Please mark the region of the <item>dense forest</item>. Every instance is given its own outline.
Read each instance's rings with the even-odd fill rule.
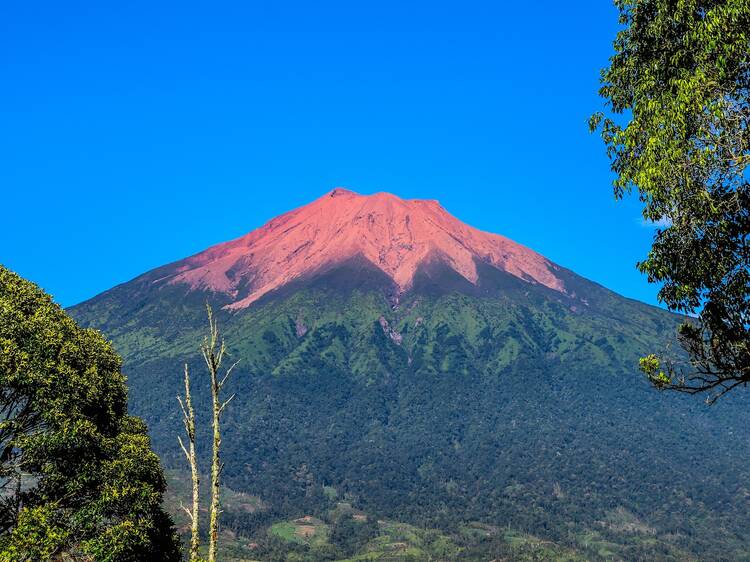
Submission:
[[[373,542],[374,528],[355,526],[354,545],[342,543],[337,514],[343,504],[369,517],[446,535],[467,560],[510,548],[509,533],[546,540],[592,559],[606,559],[610,553],[624,559],[744,559],[749,477],[740,469],[750,458],[742,397],[730,398],[710,410],[692,399],[657,394],[633,371],[639,356],[650,347],[667,346],[681,317],[628,300],[566,272],[577,296],[566,296],[490,271],[478,287],[465,285],[441,268],[426,271],[412,294],[397,302],[377,286],[378,276],[352,264],[273,296],[244,312],[219,315],[232,357],[241,361],[230,389],[238,394],[225,418],[225,483],[232,491],[257,497],[262,509],[226,511],[223,528],[273,553],[291,550],[323,560],[313,545],[285,541],[269,531],[276,524],[309,516],[322,520],[330,539],[319,547],[337,546],[326,559],[341,559]],[[126,358],[134,410],[149,421],[156,449],[171,469],[185,469],[175,442],[180,419],[173,398],[180,386],[180,360],[189,359],[194,370],[201,368],[194,351],[203,329],[202,295],[187,294],[174,287],[149,292],[147,280],[135,280],[72,310],[81,323],[103,329]],[[503,529],[480,538],[464,530],[468,528]],[[196,408],[205,413],[208,396],[197,389]]]

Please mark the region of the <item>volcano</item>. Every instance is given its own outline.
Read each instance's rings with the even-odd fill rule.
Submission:
[[[236,310],[247,307],[258,299],[296,279],[314,275],[352,258],[361,257],[389,277],[399,294],[408,291],[413,285],[417,270],[426,263],[440,261],[472,284],[478,283],[477,263],[484,263],[532,283],[538,283],[564,293],[564,283],[554,274],[558,268],[542,256],[502,236],[479,231],[459,221],[433,200],[404,200],[386,192],[365,196],[338,187],[310,204],[282,215],[240,238],[211,248],[176,264],[170,273],[156,281],[186,285],[193,290],[206,290],[229,295],[233,302],[226,307]]]
[[[241,237],[143,274],[69,310],[81,324],[104,331],[124,359],[132,412],[145,418],[162,461],[177,472],[184,468],[176,442],[181,422],[174,396],[180,392],[183,361],[192,366],[202,444],[210,443],[205,417],[209,398],[197,350],[206,330],[205,303],[213,306],[233,360],[241,361],[227,388],[237,396],[226,413],[224,440],[225,482],[236,493],[260,497],[254,509],[227,509],[224,521],[233,535],[261,546],[247,558],[330,560],[369,556],[383,547],[383,560],[404,548],[418,560],[464,560],[517,559],[532,539],[570,560],[748,560],[750,470],[750,420],[741,397],[732,397],[709,409],[689,397],[658,394],[637,373],[638,358],[675,346],[675,329],[682,319],[664,310],[623,297],[498,234],[482,232],[456,219],[435,200],[406,200],[387,193],[361,195],[338,187],[307,205],[279,216]],[[326,552],[320,542],[293,539],[282,544],[270,538],[280,521],[317,521],[330,530]],[[453,546],[442,554],[408,542],[428,527]],[[344,512],[360,517],[348,522],[349,547],[335,542]],[[382,536],[391,521],[412,527],[388,543]],[[358,527],[361,520],[386,523]]]

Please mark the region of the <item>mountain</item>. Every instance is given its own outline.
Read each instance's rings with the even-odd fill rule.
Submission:
[[[460,222],[445,211],[436,200],[404,200],[386,192],[365,197],[339,187],[309,205],[282,215],[243,237],[214,247],[159,271],[154,283],[183,284],[194,290],[215,292],[228,296],[232,302],[225,307],[234,311],[246,308],[259,299],[297,279],[316,275],[351,259],[363,259],[390,278],[395,293],[401,294],[413,287],[416,274],[425,263],[440,261],[470,283],[478,284],[478,261],[527,281],[565,292],[563,281],[554,274],[557,267],[540,255],[503,237],[479,231]]]
[[[169,467],[184,469],[175,440],[181,427],[175,396],[180,391],[182,362],[189,362],[195,375],[196,409],[207,414],[208,393],[197,348],[205,332],[205,302],[213,305],[233,360],[241,361],[228,387],[238,394],[227,412],[224,443],[225,481],[233,493],[255,498],[253,508],[226,510],[225,529],[253,545],[255,557],[270,560],[376,559],[450,560],[537,559],[544,555],[570,560],[750,560],[748,502],[750,498],[750,437],[746,402],[733,396],[710,409],[693,398],[656,393],[636,373],[639,356],[672,345],[679,316],[622,297],[501,236],[480,231],[460,222],[434,201],[406,200],[384,193],[366,196],[337,188],[312,203],[278,217],[242,237],[142,275],[70,309],[78,322],[104,331],[124,358],[132,411],[149,422],[155,448]],[[302,540],[318,526],[294,521],[318,521],[323,539]],[[204,418],[201,453],[209,442]]]

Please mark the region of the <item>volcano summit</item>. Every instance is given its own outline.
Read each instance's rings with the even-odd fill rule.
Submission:
[[[412,289],[418,269],[428,263],[441,262],[472,284],[477,284],[479,277],[476,263],[484,263],[532,283],[540,284],[565,293],[564,282],[554,274],[559,268],[540,255],[504,237],[480,231],[459,221],[433,200],[405,200],[387,193],[364,196],[341,188],[337,188],[308,205],[284,214],[242,237],[216,246],[173,265],[170,272],[155,282],[186,285],[192,289],[211,291],[229,296],[232,302],[225,306],[234,310],[245,308],[266,294],[282,287],[291,281],[317,274],[352,258],[363,258],[390,278],[399,294]]]

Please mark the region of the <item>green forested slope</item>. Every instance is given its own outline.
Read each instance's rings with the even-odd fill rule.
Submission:
[[[242,360],[230,385],[237,396],[226,416],[225,445],[226,483],[232,489],[261,497],[266,509],[228,513],[225,523],[241,537],[266,537],[270,524],[310,514],[324,518],[343,501],[374,518],[441,530],[455,538],[468,523],[529,534],[584,553],[590,559],[686,559],[687,553],[711,560],[750,559],[747,532],[750,483],[747,413],[741,396],[709,409],[693,399],[653,392],[636,373],[637,357],[671,341],[678,318],[661,310],[622,298],[566,271],[566,285],[577,293],[571,298],[487,269],[476,288],[438,267],[421,272],[413,291],[396,301],[385,279],[355,263],[295,284],[235,314],[222,311],[219,318],[233,358]],[[132,410],[148,420],[157,450],[169,466],[182,467],[175,441],[180,426],[176,404],[182,361],[189,360],[198,378],[202,368],[195,352],[204,332],[204,301],[222,306],[215,294],[187,293],[177,285],[152,288],[147,278],[118,287],[71,310],[79,322],[102,329],[127,361]],[[197,381],[196,409],[207,413],[207,386]],[[491,539],[508,546],[506,531]],[[474,545],[477,560],[482,560],[481,546]]]

